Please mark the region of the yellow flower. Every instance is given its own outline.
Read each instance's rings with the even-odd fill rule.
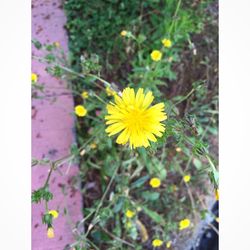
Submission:
[[[152,246],[154,247],[158,247],[162,245],[163,243],[163,241],[159,239],[156,239],[152,241]]]
[[[218,202],[219,199],[219,189],[216,189],[215,192],[215,197]]]
[[[31,81],[35,83],[37,82],[38,78],[37,74],[33,73],[31,75]]]
[[[81,116],[79,117],[83,117],[87,114],[87,110],[83,107],[85,106],[79,105],[78,104],[75,108],[75,111],[76,115]]]
[[[51,227],[49,227],[47,231],[47,237],[50,238],[54,238],[55,237],[54,233],[54,229]]]
[[[58,42],[54,42],[54,46],[58,48],[60,47],[60,43]]]
[[[151,59],[154,61],[160,61],[162,57],[162,53],[158,50],[153,50],[151,54]]]
[[[91,149],[95,149],[97,147],[96,143],[92,143],[90,146]]]
[[[218,224],[219,222],[219,217],[215,217],[217,218],[215,219]]]
[[[108,96],[115,96],[116,94],[117,93],[110,88],[111,87],[106,87],[106,92]]]
[[[190,181],[191,177],[190,175],[185,175],[183,178],[184,182],[188,183]]]
[[[130,210],[127,210],[125,215],[126,215],[127,218],[132,218],[135,214],[136,213]]]
[[[81,95],[82,97],[82,98],[86,99],[90,96],[89,95],[87,91],[83,91]]]
[[[177,147],[176,150],[176,152],[181,152],[183,150],[179,147]]]
[[[120,35],[122,36],[126,36],[127,35],[127,31],[126,30],[122,30],[124,31],[121,31]]]
[[[166,247],[169,248],[171,247],[172,243],[172,241],[168,241],[166,244]]]
[[[190,220],[188,219],[184,219],[180,221],[179,226],[179,230],[182,230],[189,227],[190,225]]]
[[[164,47],[170,48],[172,45],[172,43],[170,39],[166,39],[166,38],[162,40],[162,45],[163,43]]]
[[[50,210],[49,213],[50,214],[52,215],[55,220],[58,216],[60,214],[55,210]]]
[[[120,132],[121,132],[116,141],[119,144],[125,145],[129,141],[131,148],[142,147],[146,147],[150,146],[149,141],[157,142],[156,136],[161,138],[166,127],[160,122],[167,119],[167,115],[164,111],[164,103],[159,103],[155,105],[150,107],[150,105],[154,98],[151,91],[150,91],[145,94],[143,93],[144,89],[140,88],[135,95],[135,90],[131,88],[127,88],[122,91],[121,97],[115,94],[115,103],[111,103],[107,105],[108,116],[105,116],[106,124],[109,125],[106,130],[109,136],[112,136]]]
[[[152,178],[150,181],[150,183],[151,187],[156,188],[158,188],[161,184],[161,180],[158,178]]]

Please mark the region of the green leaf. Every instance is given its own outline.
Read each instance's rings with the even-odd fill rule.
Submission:
[[[161,224],[165,224],[165,221],[163,217],[156,212],[149,209],[145,206],[142,206],[143,209],[145,214],[149,216],[151,219],[157,223]]]
[[[147,180],[149,180],[150,177],[147,175],[145,176],[144,176],[140,178],[131,184],[131,188],[130,189],[141,187]]]
[[[144,191],[146,192],[142,192],[142,197],[147,201],[152,201],[156,200],[160,197],[160,193],[156,192]]]

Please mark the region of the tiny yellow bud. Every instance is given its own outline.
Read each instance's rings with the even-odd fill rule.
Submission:
[[[126,36],[127,35],[127,31],[126,30],[122,30],[124,31],[121,31],[120,35],[122,36]]]
[[[153,178],[151,179],[149,184],[152,186],[150,187],[157,188],[161,185],[161,180],[158,178]]]
[[[185,175],[183,178],[184,182],[188,183],[190,181],[191,177],[190,175]]]
[[[176,150],[176,152],[181,152],[183,150],[179,147],[177,147]]]
[[[83,91],[81,95],[82,97],[82,98],[86,99],[90,96],[89,95],[87,91]]]
[[[83,107],[85,106],[79,105],[75,107],[75,111],[76,115],[80,117],[84,117],[87,113],[87,110]]]
[[[60,43],[58,42],[54,42],[54,46],[58,48],[60,47]]]
[[[110,88],[111,87],[106,87],[106,92],[108,96],[115,96],[116,94],[117,93]]]
[[[47,237],[50,238],[54,238],[55,237],[54,233],[54,229],[51,227],[49,227],[47,231]]]
[[[55,210],[50,210],[49,213],[50,214],[52,215],[55,220],[58,216],[60,214]]]
[[[156,239],[152,241],[152,246],[154,247],[158,247],[162,245],[163,243],[163,241],[159,239]]]
[[[96,143],[92,143],[90,146],[91,149],[95,149],[97,147]]]
[[[216,189],[215,192],[215,198],[217,202],[219,199],[219,189]]]
[[[37,74],[33,73],[31,75],[31,81],[35,83],[37,82],[38,78]]]
[[[158,50],[153,50],[151,54],[151,59],[154,61],[160,61],[162,57],[162,53]]]
[[[189,227],[190,225],[190,220],[188,219],[184,219],[180,221],[179,224],[179,230],[182,230]]]
[[[172,243],[172,241],[168,241],[166,244],[166,247],[169,248],[171,247]]]
[[[164,47],[170,48],[172,45],[172,43],[170,39],[166,39],[166,38],[162,40],[162,45],[163,43]]]
[[[132,218],[135,214],[136,213],[130,210],[127,210],[125,215],[126,215],[127,218]]]

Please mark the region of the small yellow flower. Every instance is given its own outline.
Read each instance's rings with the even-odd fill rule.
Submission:
[[[162,53],[158,50],[153,50],[151,54],[151,59],[154,61],[160,61],[162,57]]]
[[[78,104],[75,108],[75,112],[77,116],[82,117],[83,117],[87,114],[87,110],[83,107],[85,106],[79,105]]]
[[[219,222],[219,217],[215,217],[217,218],[215,219],[218,224]]]
[[[152,246],[154,247],[158,247],[162,245],[163,243],[163,241],[159,239],[156,239],[152,241]]]
[[[116,94],[117,93],[110,88],[111,87],[106,87],[106,92],[108,96],[115,96]]]
[[[58,48],[60,47],[60,43],[58,42],[54,42],[54,46]]]
[[[33,73],[31,75],[31,81],[35,83],[37,82],[38,78],[37,74]]]
[[[49,227],[47,231],[47,237],[50,238],[54,238],[55,237],[54,233],[54,229],[51,227]]]
[[[176,153],[177,151],[178,153],[183,151],[182,150],[180,147],[177,147],[176,149]]]
[[[172,243],[172,241],[168,241],[166,244],[166,247],[169,248],[171,247]]]
[[[142,208],[141,207],[137,207],[136,209],[138,212],[142,211]]]
[[[152,186],[150,187],[157,188],[161,185],[161,180],[158,178],[153,178],[151,179],[149,184]]]
[[[215,198],[218,202],[219,198],[219,189],[216,189],[215,192]]]
[[[190,181],[191,177],[190,175],[185,175],[183,178],[184,182],[188,183]]]
[[[97,147],[96,143],[92,143],[90,146],[91,149],[95,149]]]
[[[58,216],[60,214],[55,210],[50,210],[49,213],[50,214],[52,215],[55,220]]]
[[[164,47],[170,48],[172,45],[172,43],[170,39],[166,39],[166,38],[162,40],[162,45],[163,43]]]
[[[184,219],[180,221],[179,224],[179,230],[182,230],[189,227],[190,225],[190,220],[188,219]]]
[[[126,30],[122,30],[124,31],[121,31],[120,35],[122,36],[126,36],[128,32]]]
[[[82,97],[82,98],[86,99],[90,96],[89,95],[87,91],[83,91],[81,95]]]
[[[125,215],[126,215],[127,218],[132,218],[135,214],[136,213],[130,210],[127,210]]]

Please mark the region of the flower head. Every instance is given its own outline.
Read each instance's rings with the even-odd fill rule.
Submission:
[[[127,210],[125,214],[127,218],[131,218],[134,217],[135,214],[136,213],[131,210]]]
[[[122,30],[124,31],[121,31],[120,35],[122,36],[126,36],[128,32],[126,30]]]
[[[190,220],[188,219],[184,219],[180,221],[179,224],[179,230],[182,230],[189,227],[190,225]]]
[[[152,241],[152,246],[154,247],[158,247],[162,245],[163,243],[163,241],[159,239],[156,239]]]
[[[170,39],[166,39],[166,38],[162,40],[162,45],[163,43],[164,47],[170,48],[172,45],[172,43]]]
[[[87,114],[87,110],[83,107],[85,106],[79,105],[78,104],[75,108],[75,112],[77,116],[82,117],[83,117]]]
[[[91,145],[90,143],[90,148],[93,149],[95,149],[97,147],[96,143],[92,143]]]
[[[58,216],[60,214],[55,210],[50,210],[48,213],[52,215],[55,220]]]
[[[154,61],[160,61],[162,57],[162,53],[158,50],[153,50],[151,54],[151,59]]]
[[[81,95],[84,99],[86,99],[90,96],[89,95],[87,91],[83,91]]]
[[[35,83],[37,82],[38,78],[37,74],[33,73],[31,75],[31,81]]]
[[[106,130],[109,136],[114,135],[121,132],[116,141],[119,144],[125,145],[129,141],[131,148],[142,147],[146,147],[150,146],[149,141],[157,142],[157,140],[155,136],[162,137],[165,128],[161,121],[167,120],[167,116],[164,110],[164,103],[159,103],[155,105],[150,107],[150,105],[154,98],[151,91],[144,94],[144,90],[140,88],[135,95],[135,90],[131,88],[127,88],[122,91],[121,97],[115,94],[115,103],[111,103],[107,105],[108,116],[104,116],[107,121],[106,124],[109,125]]]
[[[172,241],[168,241],[166,244],[166,248],[170,248],[172,244]]]
[[[116,94],[117,93],[110,88],[111,87],[106,87],[106,92],[108,96],[115,96]]]
[[[152,186],[150,187],[157,188],[161,185],[161,180],[158,178],[153,178],[151,179],[149,184]]]
[[[185,175],[183,178],[184,182],[188,183],[190,181],[191,177],[190,175]]]
[[[50,238],[54,238],[55,237],[54,233],[54,229],[51,227],[50,226],[47,230],[47,237]]]

